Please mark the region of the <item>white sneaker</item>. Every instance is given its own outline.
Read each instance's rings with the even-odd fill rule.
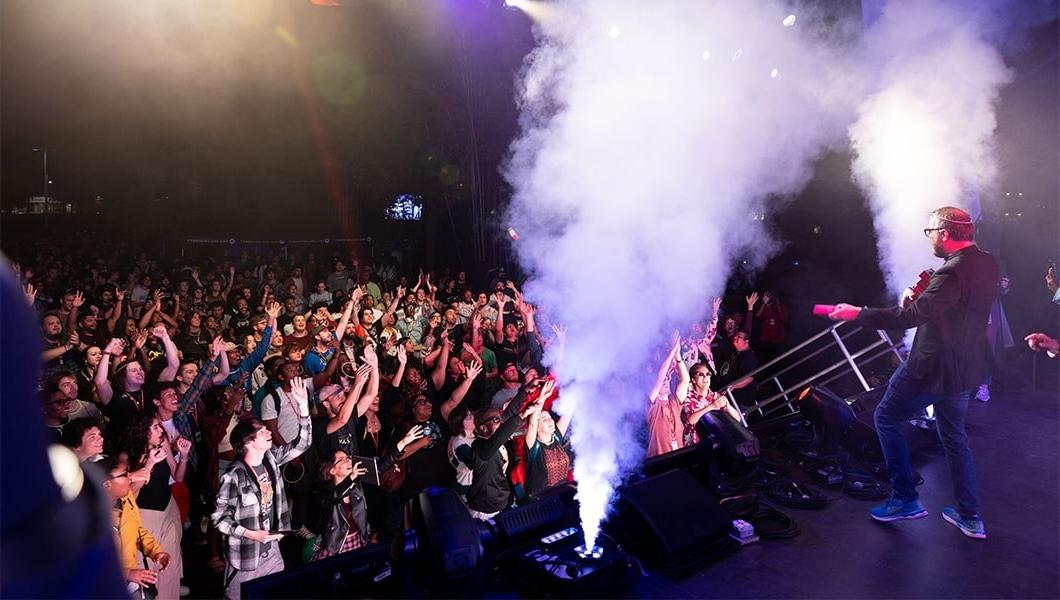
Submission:
[[[983,402],[988,402],[990,399],[989,385],[984,384],[980,385],[975,396],[976,399]]]
[[[180,597],[185,597],[190,595],[190,588],[184,585],[180,585],[180,589],[179,593]]]

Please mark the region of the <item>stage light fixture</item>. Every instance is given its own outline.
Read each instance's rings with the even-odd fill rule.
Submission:
[[[793,27],[796,22],[796,15],[792,14],[787,15],[782,21],[783,27]]]
[[[774,79],[779,75],[779,69],[775,68],[773,68],[770,73],[770,77]]]

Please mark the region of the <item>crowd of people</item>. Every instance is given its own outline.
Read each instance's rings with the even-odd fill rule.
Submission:
[[[184,559],[193,548],[223,580],[226,595],[237,598],[241,583],[283,569],[285,564],[336,555],[401,533],[404,503],[431,485],[454,488],[475,518],[486,519],[555,485],[572,482],[574,456],[568,436],[569,417],[554,409],[560,393],[542,360],[549,345],[564,345],[566,330],[558,324],[539,329],[536,310],[502,268],[475,282],[463,271],[422,272],[407,276],[394,266],[337,257],[319,264],[313,255],[303,258],[216,257],[165,261],[121,247],[105,255],[75,258],[44,247],[12,263],[30,304],[38,311],[42,338],[40,396],[44,420],[55,441],[69,447],[83,463],[95,465],[113,499],[119,552],[132,592],[153,585],[163,599],[181,596]],[[709,321],[693,324],[660,352],[646,413],[647,456],[654,456],[698,443],[696,424],[707,412],[718,411],[738,421],[756,398],[755,369],[784,349],[790,312],[775,292],[749,294],[736,312],[723,312],[721,299],[714,300]],[[1055,351],[1056,340],[1036,333],[1026,340],[1032,347]]]
[[[197,546],[223,580],[226,596],[238,597],[241,583],[283,569],[286,563],[330,557],[401,533],[403,504],[431,485],[455,488],[475,518],[486,519],[553,486],[572,481],[574,455],[567,435],[570,418],[553,411],[560,391],[542,361],[546,347],[564,344],[566,330],[558,324],[539,331],[536,310],[502,268],[488,273],[488,281],[472,282],[466,272],[421,272],[408,278],[392,266],[336,257],[325,267],[314,260],[178,259],[168,263],[122,247],[107,255],[74,258],[46,248],[13,263],[29,303],[39,311],[42,337],[40,396],[46,427],[84,463],[97,465],[113,499],[120,554],[131,591],[153,586],[164,599],[181,595],[184,558]],[[680,376],[675,395],[656,386],[651,405],[672,407],[671,413],[649,410],[649,456],[696,443],[694,422],[708,409],[740,415],[710,378],[736,394],[753,386],[745,374],[758,366],[748,342],[753,319],[767,319],[763,342],[782,342],[787,313],[774,295],[747,297],[747,311],[724,317],[721,336],[716,334],[721,301],[715,301],[713,321],[693,327],[690,338],[677,337],[660,377]]]

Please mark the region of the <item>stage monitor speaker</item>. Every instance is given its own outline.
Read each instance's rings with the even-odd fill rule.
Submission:
[[[719,546],[725,544],[731,525],[731,519],[711,492],[685,470],[674,470],[620,487],[617,518],[611,529],[629,551],[652,567],[669,565],[716,553]]]

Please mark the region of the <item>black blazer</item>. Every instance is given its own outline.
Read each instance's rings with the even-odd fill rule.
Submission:
[[[990,308],[997,294],[998,266],[993,256],[972,245],[949,256],[931,278],[926,290],[904,310],[899,307],[862,309],[857,322],[876,329],[903,329],[918,327],[906,366],[908,376],[924,381],[925,390],[935,394],[952,395],[971,390],[983,382],[987,374],[987,352],[986,329]]]

